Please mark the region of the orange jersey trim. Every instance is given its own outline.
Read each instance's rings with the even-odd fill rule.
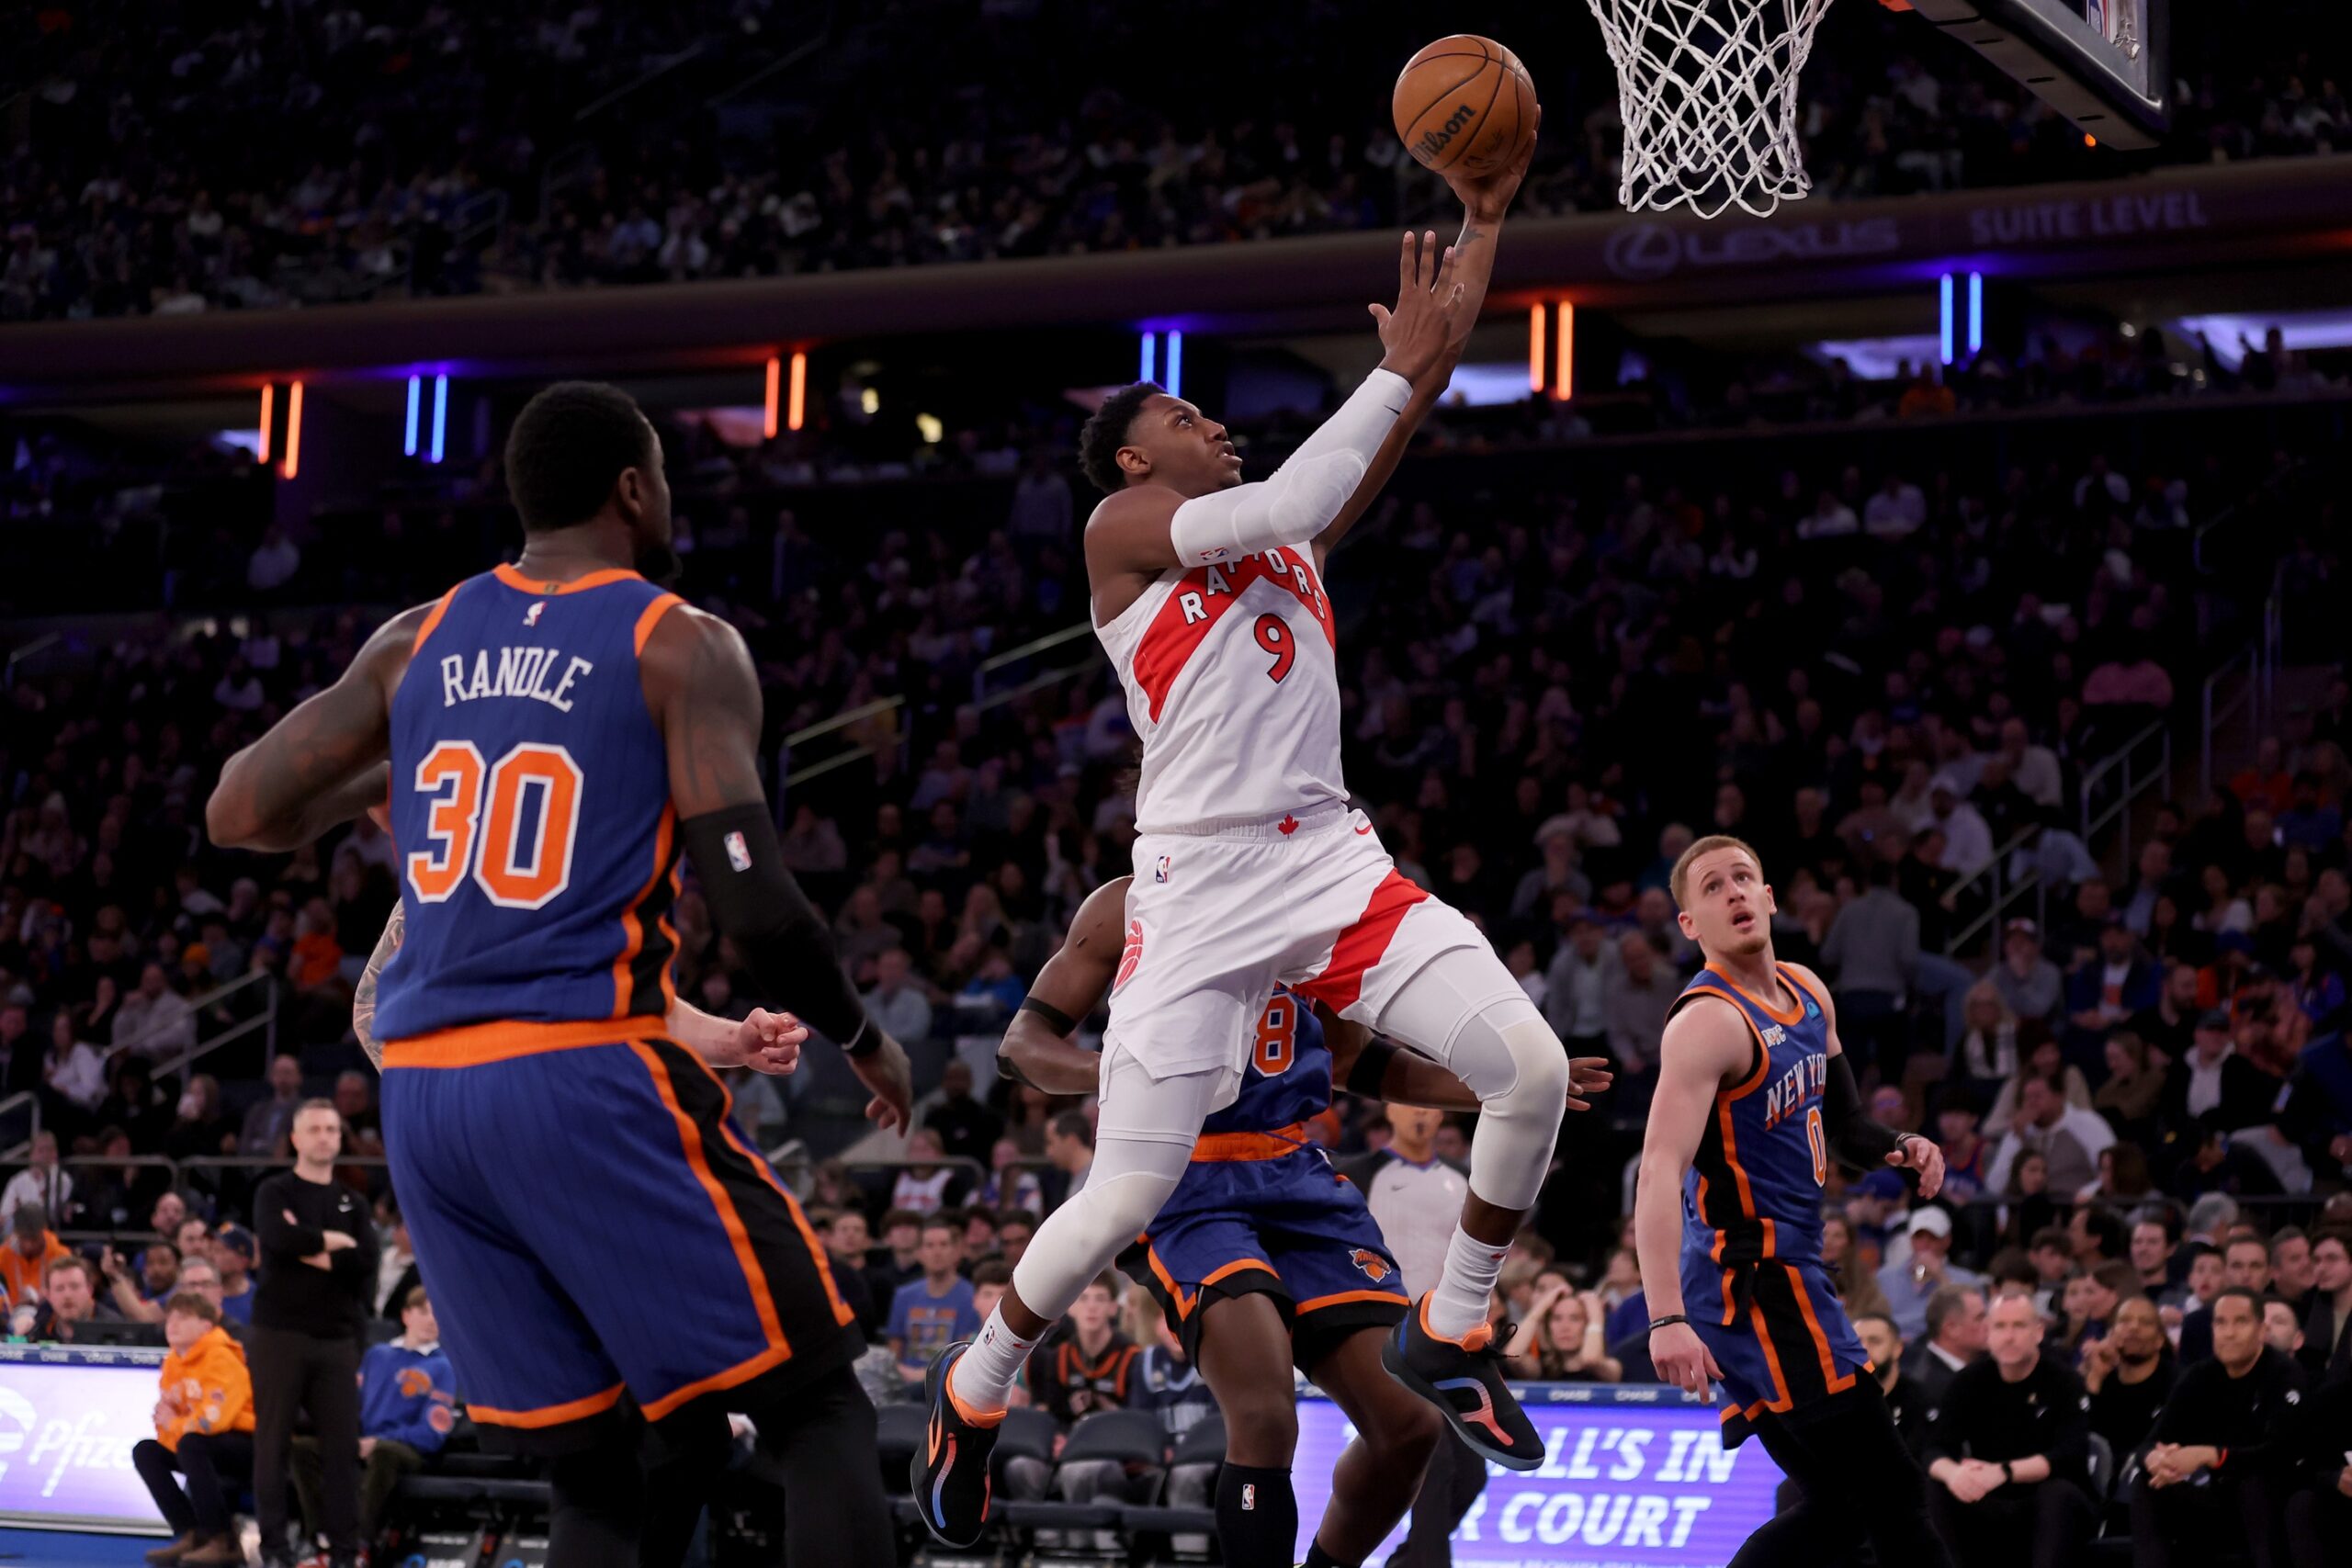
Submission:
[[[1718,979],[1777,1022],[1787,1025],[1802,1022],[1804,1016],[1802,993],[1799,993],[1795,1005],[1786,1010],[1775,1006],[1719,972],[1710,971]]]
[[[623,948],[613,965],[615,994],[613,1012],[617,1016],[629,1014],[634,998],[633,967],[643,948],[644,930],[639,908],[670,868],[675,820],[675,806],[665,801],[658,824],[653,870],[647,882],[624,908],[621,918],[624,935]]]
[[[783,1186],[765,1159],[744,1143],[731,1121],[732,1094],[708,1064],[696,1057],[697,1064],[718,1085],[724,1100],[720,1126],[723,1136],[784,1200],[797,1229],[810,1250],[838,1324],[844,1326],[854,1320],[855,1314],[840,1294],[829,1258],[802,1209],[789,1190]]]
[[[501,563],[493,568],[492,575],[506,586],[536,596],[549,597],[587,591],[617,581],[640,580],[639,572],[628,569],[613,568],[597,570],[564,583],[527,578],[513,563]]]
[[[663,1020],[645,1016],[548,1022],[500,1021],[465,1026],[385,1043],[383,1067],[453,1068],[485,1065],[544,1053],[613,1044],[633,1044],[639,1040],[660,1034]]]
[[[1276,1272],[1269,1264],[1260,1259],[1244,1258],[1223,1265],[1209,1273],[1202,1282],[1203,1290],[1238,1273],[1251,1270],[1261,1270],[1272,1274]]]
[[[685,1157],[712,1202],[738,1260],[774,1359],[766,1364],[773,1365],[789,1357],[790,1348],[781,1328],[767,1278],[752,1248],[747,1230],[727,1190],[709,1164],[697,1126],[681,1107],[666,1063],[643,1042],[630,1042],[630,1046],[645,1066],[662,1101],[675,1122]],[[741,1372],[743,1379],[754,1375],[756,1358],[716,1377],[722,1379]],[[711,1387],[733,1386],[715,1380],[706,1380]],[[647,1415],[658,1417],[659,1412],[650,1404]],[[678,1393],[664,1397],[675,1402]]]
[[[1751,1321],[1758,1341],[1764,1351],[1772,1380],[1775,1396],[1765,1407],[1775,1412],[1785,1412],[1794,1405],[1777,1351],[1762,1313],[1759,1300],[1751,1297],[1749,1309]]]
[[[1716,1098],[1718,1129],[1725,1165],[1732,1171],[1743,1217],[1752,1220],[1758,1218],[1748,1177],[1737,1157],[1731,1108],[1733,1102],[1759,1089],[1770,1076],[1770,1054],[1751,1017],[1739,1009],[1741,1020],[1748,1026],[1758,1052],[1757,1066],[1747,1078],[1729,1090],[1719,1089]],[[1737,998],[1713,985],[1692,987],[1689,994],[1713,995],[1737,1005]],[[1770,1257],[1774,1236],[1769,1225],[1765,1234],[1765,1256]],[[1723,1238],[1720,1231],[1714,1256],[1719,1262]]]
[[[1306,1146],[1305,1122],[1295,1122],[1271,1133],[1249,1132],[1205,1133],[1199,1135],[1191,1156],[1193,1163],[1257,1161],[1282,1157]]]
[[[1810,1301],[1809,1293],[1798,1270],[1793,1265],[1783,1263],[1782,1267],[1787,1269],[1802,1314],[1816,1349],[1827,1393],[1835,1394],[1853,1385],[1856,1375],[1850,1372],[1841,1377],[1836,1373],[1833,1353]]]
[[[1363,1302],[1374,1302],[1395,1304],[1409,1308],[1413,1304],[1410,1299],[1397,1292],[1375,1290],[1352,1290],[1315,1298],[1295,1303],[1295,1312],[1302,1314],[1342,1304]]]
[[[616,1405],[625,1391],[625,1385],[618,1384],[594,1394],[554,1405],[518,1411],[506,1411],[467,1401],[466,1411],[477,1423],[525,1429],[542,1428],[595,1416]]]
[[[1779,972],[1784,982],[1803,996],[1809,996],[1821,1010],[1826,1021],[1829,1012],[1829,1002],[1825,993],[1815,988],[1793,965],[1779,965]]]
[[[671,610],[684,602],[675,593],[664,593],[650,603],[641,613],[634,629],[633,651],[641,656],[650,638],[661,619]]]
[[[441,596],[418,627],[412,643],[411,660],[423,649],[426,641],[441,622],[452,603],[458,587],[453,586]]]
[[[790,1359],[790,1348],[780,1342],[738,1365],[684,1386],[644,1406],[644,1414],[649,1420],[660,1420],[691,1400],[706,1394],[734,1388]]]

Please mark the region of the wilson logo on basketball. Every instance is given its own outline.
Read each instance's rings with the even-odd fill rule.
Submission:
[[[1138,965],[1143,950],[1144,931],[1141,923],[1138,919],[1131,921],[1114,983],[1114,990],[1123,986],[1131,976]]]
[[[1415,145],[1414,152],[1425,160],[1433,159],[1464,126],[1476,117],[1477,111],[1466,104],[1458,107],[1440,127],[1425,133]]]
[[[1371,1250],[1359,1248],[1351,1253],[1351,1261],[1367,1278],[1376,1284],[1384,1281],[1392,1270],[1386,1259]]]

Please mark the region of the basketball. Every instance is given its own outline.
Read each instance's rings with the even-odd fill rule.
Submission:
[[[1504,164],[1533,123],[1538,101],[1531,79],[1516,55],[1494,40],[1475,35],[1453,35],[1430,43],[1409,59],[1396,81],[1392,98],[1393,121],[1397,134],[1415,159],[1433,171],[1483,172]]]

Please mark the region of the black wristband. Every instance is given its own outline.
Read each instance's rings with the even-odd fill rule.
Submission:
[[[862,1020],[855,1033],[848,1041],[841,1043],[841,1048],[846,1055],[852,1058],[864,1058],[879,1050],[884,1035],[875,1027],[870,1017]]]
[[[1018,1010],[1035,1013],[1053,1028],[1057,1034],[1066,1036],[1075,1032],[1079,1021],[1053,1005],[1033,996],[1024,998]]]
[[[1660,1328],[1675,1325],[1687,1325],[1689,1321],[1686,1315],[1679,1314],[1660,1316],[1651,1319],[1647,1326],[1647,1332],[1653,1333]]]
[[[1385,1074],[1390,1061],[1397,1055],[1398,1047],[1385,1039],[1368,1039],[1352,1064],[1343,1087],[1350,1092],[1370,1099],[1382,1099]]]

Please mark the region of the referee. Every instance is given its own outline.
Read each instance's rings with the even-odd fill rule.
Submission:
[[[1446,1112],[1433,1109],[1391,1104],[1385,1108],[1392,1136],[1388,1147],[1351,1164],[1345,1173],[1357,1184],[1398,1264],[1406,1293],[1415,1298],[1434,1286],[1442,1271],[1446,1248],[1467,1190],[1464,1172],[1436,1156],[1433,1140]],[[1487,1479],[1487,1464],[1449,1430],[1435,1449],[1413,1510],[1407,1538],[1389,1560],[1389,1568],[1451,1568],[1451,1533],[1483,1492]]]
[[[378,1247],[365,1199],[334,1179],[333,1163],[343,1148],[343,1120],[332,1101],[318,1098],[298,1107],[291,1128],[296,1167],[263,1181],[254,1198],[254,1215],[262,1255],[246,1349],[253,1380],[256,1426],[254,1483],[265,1568],[289,1563],[287,1508],[288,1463],[297,1416],[308,1411],[323,1461],[322,1503],[330,1568],[355,1568],[357,1562],[359,1409],[357,1382],[361,1336],[378,1269]]]

